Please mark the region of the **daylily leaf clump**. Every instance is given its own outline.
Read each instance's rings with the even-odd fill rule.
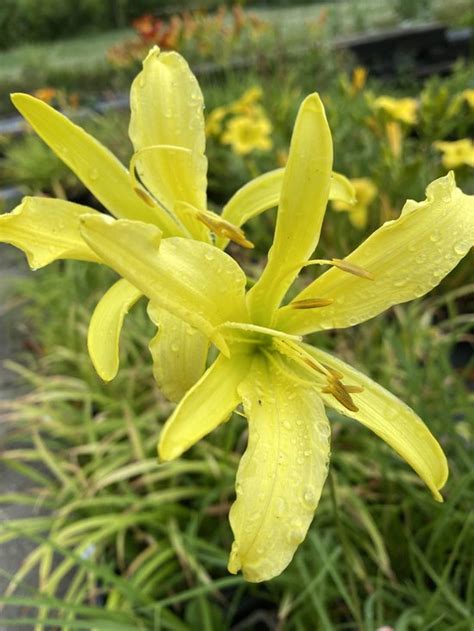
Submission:
[[[311,258],[318,243],[328,200],[341,188],[350,197],[345,179],[332,173],[333,145],[322,102],[316,93],[309,95],[299,108],[286,167],[258,177],[236,193],[219,217],[207,211],[204,186],[206,173],[202,95],[184,60],[176,54],[163,55],[152,50],[132,89],[132,138],[135,148],[130,177],[102,147],[97,148],[82,131],[73,136],[77,153],[64,150],[70,128],[51,120],[54,140],[29,97],[16,97],[17,103],[34,127],[92,188],[100,181],[96,195],[113,213],[117,219],[58,200],[40,200],[55,211],[42,223],[38,202],[26,200],[20,208],[0,220],[1,237],[26,250],[33,264],[67,256],[108,264],[122,277],[96,312],[97,330],[112,331],[113,369],[118,365],[117,340],[125,311],[142,294],[149,299],[151,318],[162,326],[156,341],[156,355],[160,357],[158,381],[162,378],[173,399],[183,396],[162,430],[158,453],[164,461],[177,457],[227,419],[240,404],[249,423],[248,445],[237,472],[235,501],[229,514],[234,539],[228,567],[231,572],[242,570],[248,581],[265,581],[284,571],[310,526],[326,477],[330,451],[330,427],[324,408],[329,407],[364,424],[397,451],[417,473],[438,501],[449,472],[442,448],[416,413],[375,382],[339,359],[302,341],[305,334],[353,326],[377,315],[394,305],[425,295],[451,271],[474,244],[474,198],[463,194],[456,186],[452,173],[429,184],[424,202],[407,201],[398,219],[384,224],[353,252],[330,260]],[[222,251],[230,237],[242,245],[249,245],[239,227],[248,219],[273,205],[279,205],[274,239],[262,274],[248,292],[246,275],[236,261]],[[310,266],[329,268],[289,301],[286,296],[302,270]],[[204,371],[209,342],[219,350],[218,358]],[[59,232],[61,248],[48,250],[47,235]],[[92,355],[109,352],[100,348],[100,335],[92,338]],[[34,239],[35,226],[41,227],[41,239]],[[107,177],[102,181],[101,162]]]

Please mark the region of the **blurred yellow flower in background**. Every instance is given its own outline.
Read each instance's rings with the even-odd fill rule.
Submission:
[[[474,108],[474,89],[466,89],[461,93],[461,97],[468,103],[471,108]]]
[[[357,93],[363,89],[366,83],[368,72],[367,68],[362,66],[358,66],[354,68],[352,75],[352,90],[353,94]]]
[[[212,110],[207,118],[205,125],[205,131],[207,136],[213,136],[211,135],[219,136],[222,131],[222,124],[223,120],[229,111],[227,107],[221,106]]]
[[[348,212],[348,216],[351,224],[360,229],[364,228],[367,224],[368,216],[368,208],[377,195],[378,189],[374,182],[369,178],[355,178],[350,180],[354,188],[356,197],[356,203],[352,204],[342,201],[332,201],[332,209],[338,212],[343,211]]]
[[[381,96],[376,98],[373,105],[375,109],[384,111],[393,119],[400,121],[409,125],[415,125],[417,121],[417,112],[418,104],[416,99],[410,98],[404,98],[398,99],[387,96]]]
[[[443,153],[441,160],[444,167],[448,169],[454,169],[464,165],[474,167],[474,144],[470,139],[467,138],[456,141],[437,141],[432,145]]]
[[[270,135],[272,130],[272,126],[268,118],[261,113],[256,116],[251,116],[247,115],[241,116],[236,116],[227,123],[226,130],[222,136],[222,143],[231,145],[233,151],[239,155],[246,155],[255,150],[268,151],[272,148],[273,144]]]
[[[386,131],[387,139],[391,152],[394,157],[398,159],[401,155],[402,151],[403,139],[402,129],[399,123],[395,121],[388,121],[386,124]]]
[[[253,86],[246,90],[240,98],[232,103],[229,107],[229,111],[233,113],[238,113],[247,112],[251,109],[253,109],[262,98],[263,94],[261,87],[257,86]]]

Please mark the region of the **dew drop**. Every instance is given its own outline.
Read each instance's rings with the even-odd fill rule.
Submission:
[[[454,252],[458,255],[464,255],[469,251],[470,247],[470,245],[468,241],[460,241],[454,245]]]
[[[284,420],[286,421],[283,421],[283,426],[284,428],[289,430],[290,428],[291,430],[291,425],[288,420]]]
[[[276,501],[275,510],[275,515],[278,517],[282,517],[284,514],[286,510],[286,503],[283,497],[278,497]]]
[[[440,233],[439,231],[435,231],[430,234],[430,239],[432,242],[436,242],[439,241],[440,237]]]
[[[97,169],[95,168],[94,168],[89,171],[89,176],[91,180],[97,180],[99,177],[99,173]]]

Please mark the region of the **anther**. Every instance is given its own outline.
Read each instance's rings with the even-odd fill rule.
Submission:
[[[310,298],[308,299],[298,300],[291,302],[289,306],[295,309],[311,309],[324,307],[329,305],[333,303],[335,299],[327,298]]]
[[[370,280],[374,280],[374,275],[370,272],[359,266],[343,259],[337,259],[333,258],[330,263],[342,271],[347,272],[360,277]]]
[[[196,217],[213,232],[217,235],[231,240],[243,247],[251,249],[254,248],[254,244],[250,241],[246,239],[245,234],[241,229],[229,222],[221,218],[217,215],[209,211],[197,211]]]
[[[155,207],[155,203],[153,199],[147,192],[142,189],[138,187],[134,187],[135,192],[147,205],[151,207]]]

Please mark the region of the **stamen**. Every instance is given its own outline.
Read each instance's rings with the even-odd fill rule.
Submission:
[[[152,197],[144,190],[138,187],[134,187],[135,192],[147,205],[151,207],[155,207],[156,205]]]
[[[365,390],[364,389],[362,386],[352,385],[344,385],[346,392],[353,394],[360,393],[361,393]]]
[[[370,272],[359,266],[343,259],[336,259],[332,258],[332,264],[341,270],[366,279],[371,280],[375,279],[374,275]]]
[[[337,380],[341,380],[345,377],[344,376],[342,373],[331,367],[326,364],[323,364],[323,365],[332,376],[333,377]]]
[[[332,395],[343,406],[350,411],[354,412],[358,412],[359,410],[355,404],[346,386],[339,381],[335,380],[329,383],[326,387],[322,389],[322,392]]]
[[[308,266],[315,265],[330,265],[336,267],[342,271],[347,272],[365,279],[371,280],[375,279],[374,275],[370,272],[359,266],[344,259],[332,258],[334,259],[311,259],[305,262],[298,263],[295,268],[301,269]]]
[[[296,309],[310,309],[324,307],[329,305],[333,303],[335,299],[327,298],[328,299],[322,298],[310,298],[308,299],[298,300],[291,302],[289,306]]]
[[[250,241],[246,239],[244,231],[210,211],[197,211],[196,217],[213,232],[217,235],[229,239],[243,247],[251,249],[254,248],[254,244]]]
[[[294,343],[289,340],[284,340],[280,338],[273,338],[273,346],[282,354],[289,357],[294,361],[307,370],[310,369],[312,373],[316,373],[324,375],[326,379],[332,377],[325,368],[325,367],[316,360],[302,348],[298,344]]]

